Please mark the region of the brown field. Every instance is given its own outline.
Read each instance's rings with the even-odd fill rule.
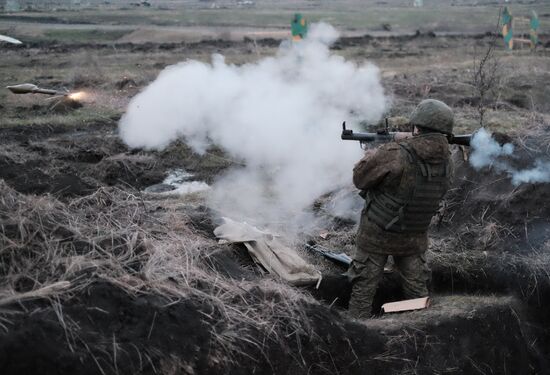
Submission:
[[[0,87],[28,81],[47,88],[86,92],[81,106],[65,106],[37,95],[16,96],[0,88],[0,374],[368,374],[547,374],[550,360],[550,189],[547,183],[512,185],[508,177],[488,169],[477,172],[466,162],[468,151],[455,147],[456,177],[438,221],[430,228],[433,307],[427,310],[357,321],[346,313],[349,288],[338,267],[301,251],[308,240],[351,254],[355,243],[356,223],[329,215],[328,239],[305,233],[294,246],[326,275],[319,289],[292,287],[259,270],[241,246],[217,243],[212,231],[220,219],[201,192],[183,196],[155,194],[145,189],[163,181],[169,172],[180,167],[194,174],[195,180],[210,183],[234,163],[216,144],[200,156],[181,140],[162,151],[130,150],[118,137],[117,124],[131,98],[151,83],[165,67],[186,60],[210,61],[212,53],[222,53],[228,62],[239,65],[274,55],[287,34],[286,23],[295,10],[335,24],[343,34],[330,51],[358,64],[369,60],[381,69],[382,82],[393,103],[387,116],[407,116],[419,101],[429,97],[445,101],[456,111],[456,133],[469,133],[479,128],[478,95],[473,82],[474,65],[492,42],[493,19],[497,5],[490,2],[426,2],[423,9],[410,9],[405,1],[333,1],[276,2],[257,1],[254,8],[239,9],[234,2],[218,2],[220,8],[210,9],[211,2],[158,1],[151,10],[120,3],[79,10],[0,13],[0,33],[23,39],[24,46],[0,45]],[[508,134],[518,149],[517,164],[550,157],[550,39],[543,33],[538,49],[503,50],[499,39],[495,54],[499,77],[486,101],[485,127]],[[374,304],[401,299],[396,273],[386,275]],[[516,3],[517,14],[536,8],[547,31],[550,7],[546,1]],[[319,215],[327,215],[323,208],[327,197],[318,197]],[[389,21],[393,30],[384,32],[380,26]]]

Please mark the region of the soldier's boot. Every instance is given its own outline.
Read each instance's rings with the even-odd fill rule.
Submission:
[[[395,257],[396,265],[400,273],[402,281],[402,286],[405,298],[410,299],[429,296],[428,283],[431,277],[431,273],[426,261],[425,254],[418,254],[420,255],[415,255],[403,257]]]
[[[383,275],[384,267],[387,259],[387,255],[370,254],[364,255],[353,261],[347,273],[348,278],[352,284],[352,291],[348,309],[351,316],[357,319],[366,319],[372,317],[372,304],[379,283]]]

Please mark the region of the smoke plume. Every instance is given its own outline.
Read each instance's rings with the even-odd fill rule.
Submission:
[[[352,123],[362,120],[377,121],[385,111],[388,103],[381,85],[378,68],[371,64],[358,65],[330,53],[329,46],[338,36],[334,28],[326,24],[312,25],[307,39],[299,43],[283,43],[275,56],[240,66],[227,64],[222,55],[213,55],[211,64],[194,61],[188,61],[166,68],[153,83],[132,100],[119,125],[120,136],[129,146],[160,150],[178,138],[183,138],[198,153],[204,152],[212,143],[222,147],[231,157],[244,161],[246,167],[230,170],[211,187],[210,198],[213,207],[237,219],[246,219],[264,224],[280,222],[292,223],[300,218],[307,221],[304,211],[320,195],[350,184],[353,165],[362,155],[358,143],[340,141],[341,122],[346,120]]]
[[[535,159],[533,168],[522,169],[518,169],[512,166],[511,162],[514,157],[514,145],[510,143],[501,145],[492,138],[491,133],[483,128],[474,134],[471,144],[473,151],[470,157],[470,164],[477,170],[487,167],[491,167],[500,172],[507,173],[510,177],[513,184],[517,186],[522,183],[543,183],[550,182],[550,162],[539,159]]]

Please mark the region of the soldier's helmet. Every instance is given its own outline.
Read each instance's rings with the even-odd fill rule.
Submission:
[[[454,120],[453,110],[444,103],[440,101],[432,99],[428,99],[422,101],[416,108],[411,115],[410,120],[411,125],[425,128],[452,135]]]

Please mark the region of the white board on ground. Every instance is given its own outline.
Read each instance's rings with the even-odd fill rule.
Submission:
[[[22,42],[14,38],[3,35],[0,35],[0,41],[6,42],[9,43],[18,45],[23,43]]]
[[[383,313],[390,313],[408,311],[425,309],[429,307],[430,303],[430,298],[428,297],[419,298],[399,301],[395,302],[387,303],[382,306]]]

